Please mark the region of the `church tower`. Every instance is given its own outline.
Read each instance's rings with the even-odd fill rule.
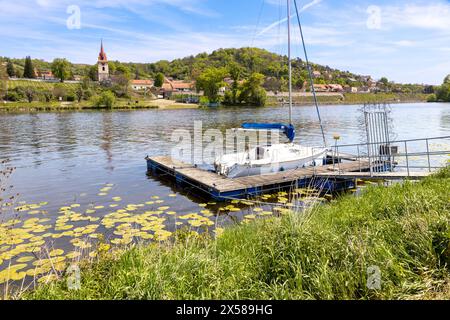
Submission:
[[[103,40],[101,43],[101,48],[98,59],[98,80],[99,82],[106,81],[110,79],[109,72],[108,62],[106,54],[104,51],[103,44]]]

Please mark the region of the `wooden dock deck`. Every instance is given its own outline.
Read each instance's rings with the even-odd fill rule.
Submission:
[[[225,200],[232,198],[240,198],[280,189],[284,187],[301,187],[310,186],[312,181],[317,186],[334,191],[340,188],[350,188],[355,186],[355,179],[360,178],[370,177],[370,170],[368,161],[356,161],[331,165],[306,168],[262,175],[236,178],[232,179],[221,176],[215,173],[199,169],[192,165],[178,161],[166,156],[155,157],[147,158],[148,170],[150,173],[158,175],[161,174],[174,178],[177,183],[190,185],[208,194],[218,201]],[[400,177],[402,173],[377,173],[377,175],[385,174],[384,178],[387,179],[391,177]],[[416,176],[424,177],[421,174]]]

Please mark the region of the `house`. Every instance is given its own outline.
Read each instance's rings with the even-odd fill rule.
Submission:
[[[314,78],[322,77],[320,76],[322,75],[320,71],[313,71],[313,74]]]
[[[367,86],[361,86],[363,87],[359,87],[357,92],[360,93],[370,93],[370,88]]]
[[[346,85],[344,88],[344,91],[347,93],[356,93],[358,92],[358,88],[356,87],[354,87]]]
[[[154,87],[154,80],[132,80],[130,84],[133,90],[136,91],[148,90]]]
[[[164,98],[169,98],[174,94],[191,94],[195,91],[195,87],[196,85],[195,81],[185,81],[173,80],[166,78],[163,85],[161,89],[161,94],[162,94]]]
[[[328,86],[330,91],[333,92],[343,92],[344,90],[342,85],[338,84],[329,84]]]
[[[53,74],[52,71],[48,70],[40,70],[36,72],[37,76],[38,79],[45,80],[56,80],[56,78]]]
[[[329,90],[329,89],[328,85],[322,84],[314,84],[314,88],[316,92],[328,92]]]
[[[339,84],[314,84],[314,88],[316,92],[343,92],[344,90],[343,86]]]

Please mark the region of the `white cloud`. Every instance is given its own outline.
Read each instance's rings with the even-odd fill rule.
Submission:
[[[286,13],[286,18],[284,18],[278,21],[276,21],[267,26],[261,30],[258,34],[258,36],[260,36],[268,32],[278,26],[282,24],[287,22],[287,17],[288,15]],[[299,9],[299,13],[306,11],[307,9],[320,3],[323,0],[313,0],[305,5]],[[296,16],[296,14],[292,14],[291,18],[297,17]],[[272,1],[275,5],[275,0],[273,0]]]
[[[430,2],[426,4],[407,4],[399,6],[383,6],[382,9],[383,24],[386,24],[386,27],[390,29],[397,27],[407,27],[425,29],[432,29],[450,32],[450,3],[438,1],[440,2]]]

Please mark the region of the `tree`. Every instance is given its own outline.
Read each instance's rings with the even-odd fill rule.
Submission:
[[[447,78],[445,78],[443,83],[445,84],[450,83],[450,74],[445,77]]]
[[[70,62],[65,59],[63,59],[57,58],[56,60],[55,58],[51,66],[52,73],[58,78],[59,78],[62,83],[70,77],[70,70],[71,66]]]
[[[53,89],[53,93],[54,97],[58,99],[59,100],[60,98],[63,99],[65,98],[67,94],[67,90],[65,89],[64,85],[60,84],[56,84]]]
[[[98,66],[96,65],[94,65],[89,67],[87,76],[93,81],[97,81],[98,73]],[[111,72],[111,69],[110,70]]]
[[[50,102],[53,98],[53,94],[52,92],[48,90],[45,90],[41,92],[41,93],[44,98],[46,102]]]
[[[131,73],[130,68],[125,65],[121,63],[116,63],[116,69],[115,74],[117,75],[121,75],[128,79],[129,81],[131,78]]]
[[[14,77],[16,74],[14,66],[15,65],[11,62],[13,61],[8,61],[7,66],[7,73],[9,77]]]
[[[239,86],[239,82],[244,71],[242,67],[241,67],[235,62],[231,62],[229,65],[229,73],[233,81],[231,91],[231,95],[228,99],[230,104],[234,104],[233,105],[238,103]]]
[[[161,88],[163,86],[164,82],[165,79],[164,74],[160,73],[158,73],[155,78],[155,81],[154,86],[158,88]]]
[[[118,98],[119,97],[125,97],[123,98],[129,97],[129,78],[127,78],[124,74],[115,75],[112,81],[112,90]]]
[[[437,90],[436,94],[436,97],[438,101],[450,102],[450,82],[446,83],[445,83]]]
[[[33,63],[30,56],[27,56],[25,60],[25,64],[23,77],[26,78],[31,79],[36,78],[36,75],[35,75]]]
[[[385,77],[382,77],[379,82],[383,84],[385,86],[387,86],[389,84],[389,80]]]
[[[204,91],[204,94],[212,103],[219,102],[219,95],[218,95],[220,88],[226,86],[224,79],[228,74],[227,69],[223,68],[216,68],[212,67],[207,69],[198,77],[197,82],[197,89]]]
[[[31,103],[33,101],[36,94],[36,92],[34,88],[30,86],[26,87],[25,86],[24,91],[25,95],[29,103]]]
[[[108,108],[112,108],[114,106],[116,98],[113,92],[109,91],[105,91],[99,96],[95,96],[93,99],[94,106],[98,108],[104,107]]]
[[[265,106],[267,98],[267,94],[262,85],[265,79],[264,75],[259,73],[254,73],[246,80],[242,86],[241,93],[239,97],[240,102],[246,104],[257,106]]]
[[[1,64],[0,67],[0,99],[3,99],[4,96],[7,100],[6,94],[8,86],[8,76],[7,72],[3,66]]]
[[[77,98],[78,103],[79,101],[80,103],[84,96],[84,90],[82,85],[80,83],[79,87],[78,85],[75,91],[75,94]]]

